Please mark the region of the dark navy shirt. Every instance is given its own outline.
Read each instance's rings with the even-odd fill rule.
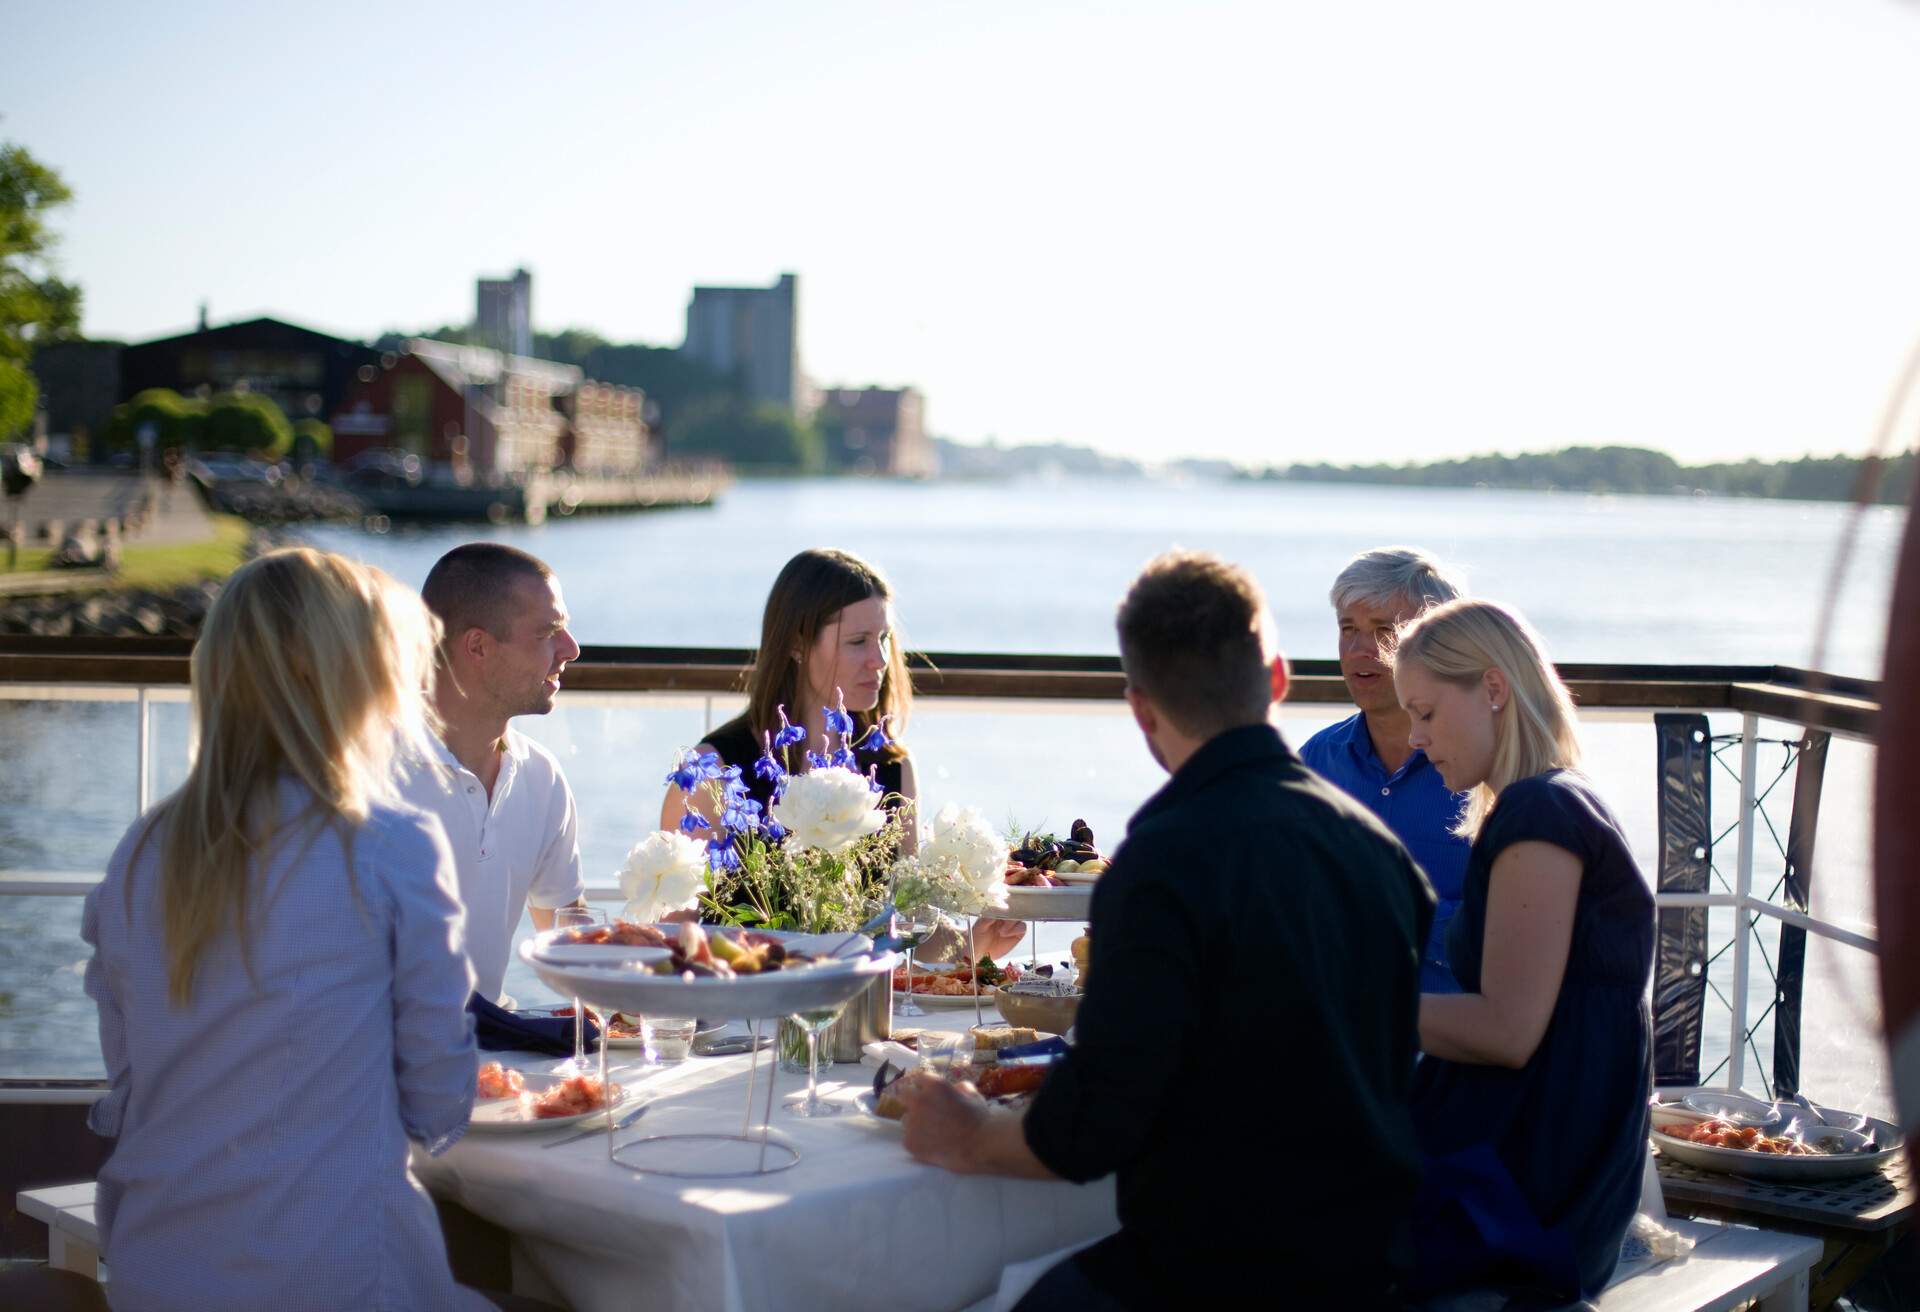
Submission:
[[[1423,752],[1416,751],[1391,775],[1375,751],[1362,714],[1358,713],[1319,732],[1307,741],[1298,754],[1307,765],[1371,810],[1403,843],[1426,874],[1437,898],[1433,927],[1424,950],[1420,984],[1422,992],[1449,993],[1460,991],[1447,961],[1445,947],[1447,927],[1460,907],[1470,844],[1451,831],[1462,813],[1466,795],[1450,792]]]

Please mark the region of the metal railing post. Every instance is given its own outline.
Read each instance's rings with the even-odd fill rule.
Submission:
[[[1754,714],[1743,715],[1740,778],[1740,788],[1735,889],[1733,959],[1734,980],[1730,1001],[1730,1048],[1728,1062],[1728,1088],[1738,1091],[1744,1088],[1749,981],[1750,908],[1754,846],[1755,777],[1757,768],[1758,720]]]
[[[151,744],[149,689],[143,684],[138,690],[136,706],[138,719],[136,765],[136,815],[144,815],[149,806],[150,796],[149,768]]]

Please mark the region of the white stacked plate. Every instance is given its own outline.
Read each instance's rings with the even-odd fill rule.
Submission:
[[[877,976],[887,975],[901,959],[896,953],[860,956],[792,969],[728,977],[692,977],[652,974],[651,967],[663,957],[663,949],[605,947],[605,958],[588,961],[555,959],[547,949],[574,946],[550,943],[554,930],[523,941],[518,952],[523,962],[549,987],[562,996],[576,996],[597,1008],[642,1015],[727,1017],[744,1020],[781,1017],[849,1002]],[[792,942],[815,936],[778,933],[773,936]]]
[[[1007,888],[1008,905],[1005,911],[996,911],[987,914],[1011,919],[1033,921],[1084,921],[1089,918],[1093,889],[1092,883],[1061,887],[1011,886]]]

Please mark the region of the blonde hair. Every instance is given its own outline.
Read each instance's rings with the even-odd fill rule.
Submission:
[[[1576,769],[1581,758],[1573,700],[1547,657],[1543,644],[1522,618],[1496,604],[1484,600],[1460,599],[1432,608],[1410,623],[1400,634],[1397,661],[1417,663],[1441,681],[1464,687],[1477,686],[1489,669],[1499,669],[1509,684],[1508,702],[1495,719],[1495,750],[1488,778],[1470,790],[1468,804],[1455,832],[1472,840],[1495,805],[1499,793],[1514,782],[1557,768]]]
[[[242,567],[225,584],[208,615],[191,659],[194,758],[184,785],[151,811],[142,839],[160,833],[159,887],[171,1002],[180,1007],[190,1002],[197,965],[216,940],[231,928],[246,960],[249,912],[256,874],[284,835],[274,832],[281,779],[297,780],[313,797],[301,821],[334,826],[350,846],[353,827],[365,821],[370,803],[389,789],[395,745],[418,738],[433,721],[425,691],[440,627],[417,596],[379,570],[309,547],[268,553]]]

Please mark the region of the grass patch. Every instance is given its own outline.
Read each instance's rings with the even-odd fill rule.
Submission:
[[[239,516],[209,515],[215,536],[202,542],[156,545],[130,544],[122,547],[121,566],[115,578],[115,589],[164,590],[209,578],[225,578],[245,561],[245,549],[251,535],[251,525]]]
[[[246,546],[253,530],[247,521],[237,516],[210,514],[213,537],[199,542],[145,545],[135,542],[121,547],[121,567],[110,586],[111,591],[142,590],[163,591],[209,578],[224,578],[244,563]],[[22,549],[14,575],[48,568],[53,552],[48,548]]]

